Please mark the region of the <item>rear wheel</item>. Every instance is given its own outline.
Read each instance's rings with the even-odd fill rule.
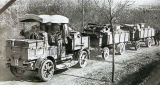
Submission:
[[[48,59],[44,61],[41,66],[38,72],[38,74],[41,80],[44,81],[48,81],[53,78],[54,70],[54,64],[50,59],[49,61]]]
[[[147,39],[146,38],[145,43],[147,47],[151,47],[151,43],[152,45],[151,39]]]
[[[103,47],[102,54],[102,58],[106,60],[108,59],[109,55],[109,49],[110,48],[106,47],[104,49]]]
[[[117,51],[119,55],[122,55],[125,51],[125,44],[123,43],[121,43],[117,45],[116,51]]]
[[[78,64],[77,62],[78,67],[82,68],[85,67],[86,67],[88,59],[88,53],[85,51],[81,51],[77,54],[78,58]]]
[[[21,77],[25,72],[26,71],[19,69],[21,68],[16,67],[12,67],[14,66],[10,67],[10,70],[13,75],[17,77]]]

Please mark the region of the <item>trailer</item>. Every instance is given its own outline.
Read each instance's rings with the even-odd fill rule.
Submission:
[[[132,45],[134,45],[136,50],[138,50],[140,47],[140,42],[145,42],[145,45],[148,47],[152,47],[150,46],[154,43],[155,29],[151,28],[150,26],[146,27],[145,24],[146,23],[140,23],[138,24],[124,24],[122,27],[121,25],[121,29],[128,31],[130,31],[130,38],[132,39],[130,39],[132,43]]]
[[[96,48],[101,49],[102,58],[105,59],[107,59],[109,56],[109,49],[113,48],[113,42],[112,38],[113,40],[112,36],[113,38],[112,31],[113,31],[110,26],[109,24],[102,25],[98,25],[89,23],[82,34],[82,35],[89,36],[90,36],[90,44],[92,48]],[[115,38],[116,52],[121,55],[125,52],[125,48],[126,42],[127,44],[129,40],[130,41],[129,31],[125,31],[120,29],[120,25],[114,25],[114,27],[116,30],[115,34]]]

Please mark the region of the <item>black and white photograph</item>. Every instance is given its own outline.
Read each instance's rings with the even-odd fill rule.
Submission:
[[[160,10],[160,0],[0,0],[0,85],[160,85]]]

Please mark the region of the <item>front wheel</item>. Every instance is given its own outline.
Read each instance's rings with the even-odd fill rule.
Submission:
[[[54,70],[54,64],[50,59],[49,61],[48,59],[44,61],[41,66],[38,72],[38,74],[41,80],[44,81],[48,81],[53,78]]]
[[[135,44],[135,50],[138,50],[140,48],[140,44],[141,43],[137,42]]]
[[[78,58],[78,64],[77,62],[78,67],[82,68],[85,67],[86,67],[88,59],[88,53],[85,51],[80,51],[77,56]]]
[[[19,69],[21,68],[16,67],[12,67],[14,66],[10,67],[10,70],[13,75],[17,77],[21,77],[25,72],[26,71]]]

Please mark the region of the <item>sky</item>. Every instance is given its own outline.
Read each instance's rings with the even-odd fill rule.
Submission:
[[[139,5],[155,5],[160,3],[160,0],[133,0],[136,2],[134,3],[137,3]],[[130,0],[132,1],[134,1],[132,0]]]
[[[129,0],[131,1],[135,1],[135,4],[140,5],[155,5],[160,4],[160,0]],[[9,1],[11,0],[0,0],[0,7],[4,6],[5,2]],[[119,1],[126,1],[124,0],[114,0],[118,2]],[[38,1],[39,0],[37,0],[37,1]],[[103,1],[104,0],[102,0],[102,1]]]

